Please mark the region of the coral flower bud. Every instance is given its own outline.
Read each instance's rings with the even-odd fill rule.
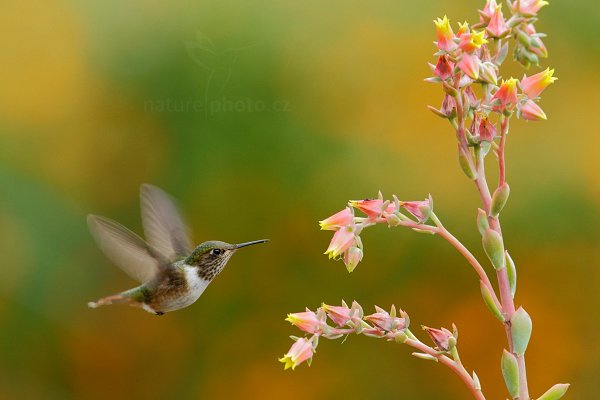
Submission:
[[[351,318],[352,311],[344,302],[342,306],[334,306],[323,304],[322,309],[326,312],[328,317],[336,324],[340,327],[344,326],[349,322]]]
[[[496,99],[498,104],[494,105],[493,108],[494,111],[502,112],[507,108],[517,103],[517,79],[511,78],[502,82],[501,87],[497,91],[492,98],[492,104]]]
[[[495,0],[486,0],[486,3],[483,9],[479,11],[481,18],[480,18],[482,22],[489,21],[492,17],[498,7],[498,6]]]
[[[454,118],[456,115],[456,100],[451,96],[445,93],[441,107],[439,111],[441,115],[443,115],[447,118]]]
[[[490,36],[499,38],[504,36],[508,33],[510,29],[506,23],[502,12],[501,7],[496,7],[496,8],[487,26],[486,30]]]
[[[523,15],[528,16],[535,16],[542,7],[549,4],[547,1],[541,0],[522,0],[513,2],[513,12],[517,12]]]
[[[495,138],[497,131],[495,124],[491,123],[487,117],[482,117],[479,127],[480,140],[489,142],[493,142]]]
[[[343,260],[349,273],[353,271],[362,259],[363,255],[363,251],[358,247],[353,246],[344,253]]]
[[[444,351],[449,351],[454,347],[456,343],[456,339],[450,331],[444,328],[438,329],[422,326],[423,330],[425,330],[428,334],[439,350]]]
[[[448,60],[446,54],[439,57],[433,73],[441,79],[445,80],[452,76],[453,68],[454,68],[453,64]]]
[[[530,98],[534,98],[538,96],[542,93],[544,89],[559,78],[553,77],[554,69],[550,70],[548,67],[547,69],[541,72],[528,77],[524,76],[520,83],[522,91]]]
[[[430,197],[422,201],[401,201],[400,206],[407,211],[416,218],[421,223],[425,222],[431,214],[432,210],[432,201]]]
[[[394,211],[394,204],[387,204],[384,210],[384,202],[381,197],[377,199],[353,200],[348,202],[350,206],[358,209],[364,213],[370,218],[376,218],[382,215],[383,212],[389,213]]]
[[[397,330],[402,330],[406,328],[406,324],[404,318],[392,316],[384,310],[376,306],[376,313],[369,315],[364,317],[364,319],[372,323],[377,327],[382,330],[387,332]]]
[[[525,103],[521,105],[519,110],[521,119],[536,121],[542,120],[546,120],[547,119],[546,115],[542,109],[533,101],[529,99]]]
[[[319,332],[322,326],[323,322],[319,319],[315,313],[307,309],[306,312],[294,313],[288,314],[286,320],[303,331],[309,333],[313,334]]]
[[[479,74],[480,62],[479,58],[475,55],[467,53],[463,53],[460,61],[458,62],[457,67],[461,70],[472,79],[476,80],[479,78]]]
[[[448,19],[445,15],[443,19],[437,18],[434,22],[436,27],[437,39],[438,37],[437,45],[438,49],[450,52],[456,49],[457,45],[454,41],[454,35]]]
[[[286,370],[290,368],[294,370],[296,366],[307,360],[311,359],[314,353],[314,349],[312,343],[305,338],[299,338],[291,347],[290,349],[279,361],[285,364],[284,369]]]
[[[354,219],[354,213],[350,207],[346,207],[345,209],[319,222],[320,226],[322,230],[336,230],[342,227],[347,226],[353,223]]]
[[[329,258],[337,258],[354,244],[356,240],[353,227],[343,227],[336,232],[333,237],[328,248],[324,254],[328,254]]]

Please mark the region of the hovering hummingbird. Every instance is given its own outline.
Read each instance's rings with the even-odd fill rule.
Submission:
[[[208,241],[199,245],[193,250],[184,224],[172,199],[163,191],[155,186],[143,184],[140,192],[143,227],[148,243],[124,226],[110,219],[90,214],[87,218],[89,228],[96,241],[106,256],[131,277],[141,283],[140,286],[88,303],[90,308],[117,303],[124,303],[140,307],[149,312],[158,315],[186,307],[195,302],[214,278],[221,272],[232,255],[240,248],[269,241],[265,239],[238,244],[231,244],[219,241]]]

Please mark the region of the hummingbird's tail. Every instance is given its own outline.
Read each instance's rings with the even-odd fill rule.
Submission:
[[[114,303],[120,303],[125,302],[130,300],[129,297],[124,296],[121,294],[115,294],[117,295],[113,295],[102,298],[94,302],[88,302],[88,307],[91,308],[97,308],[101,306],[108,305],[110,305]]]

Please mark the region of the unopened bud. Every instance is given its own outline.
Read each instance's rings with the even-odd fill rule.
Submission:
[[[531,336],[532,328],[532,320],[526,311],[520,306],[519,308],[513,315],[511,319],[511,331],[513,342],[513,349],[516,354],[520,356],[524,354],[528,345]]]
[[[490,213],[492,217],[497,217],[500,213],[504,207],[508,199],[510,193],[510,189],[509,185],[505,182],[496,189],[492,197],[492,201],[490,209]]]
[[[488,287],[480,280],[480,287],[482,296],[485,304],[492,314],[500,321],[504,323],[504,317],[501,312],[497,305],[494,301],[491,293]]]
[[[519,377],[518,366],[516,358],[514,355],[506,350],[504,350],[501,361],[501,366],[502,374],[504,378],[506,386],[512,398],[518,397],[519,391]]]
[[[485,252],[492,264],[496,270],[502,270],[505,266],[505,262],[504,247],[502,238],[499,233],[492,229],[487,229],[483,237],[482,241]]]
[[[553,386],[541,396],[536,400],[557,400],[563,397],[563,396],[569,388],[570,384],[556,384]]]
[[[527,48],[530,47],[531,43],[531,40],[528,34],[520,30],[518,30],[517,36],[520,43]]]
[[[478,209],[477,222],[477,226],[479,231],[482,237],[484,235],[487,229],[489,229],[489,224],[487,215],[485,211],[481,209]]]
[[[484,80],[486,82],[491,83],[495,85],[497,85],[497,75],[496,70],[494,66],[491,62],[484,62],[480,67],[480,79]]]
[[[509,285],[511,293],[511,296],[514,298],[516,292],[517,278],[517,274],[516,267],[513,260],[512,259],[509,254],[507,250],[505,253],[506,257],[507,275],[508,275]]]

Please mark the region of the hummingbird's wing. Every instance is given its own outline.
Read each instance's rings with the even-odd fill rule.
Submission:
[[[173,261],[179,258],[189,256],[192,249],[192,245],[188,235],[188,231],[171,197],[159,188],[145,183],[141,188],[140,194],[141,200],[142,220],[146,239],[151,246],[169,261]]]
[[[89,214],[87,218],[89,228],[96,241],[106,256],[130,276],[141,283],[145,283],[151,281],[157,274],[165,263],[160,261],[146,242],[137,235],[119,223],[103,217]]]

